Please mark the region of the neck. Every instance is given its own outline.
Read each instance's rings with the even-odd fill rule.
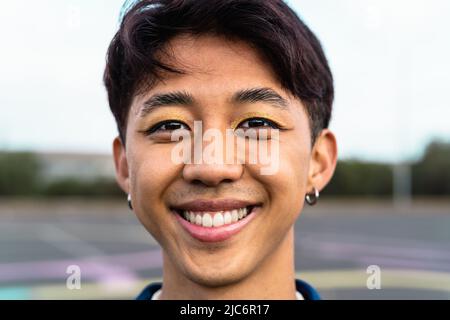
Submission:
[[[160,299],[177,300],[177,299],[196,300],[202,300],[206,299],[221,300],[226,299],[230,300],[253,299],[257,300],[274,299],[296,299],[295,275],[294,260],[294,231],[292,227],[276,250],[270,255],[247,276],[235,283],[219,287],[206,287],[190,280],[172,263],[170,258],[164,253],[163,256],[163,288]]]

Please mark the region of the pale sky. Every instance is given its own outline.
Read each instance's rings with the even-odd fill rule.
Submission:
[[[340,159],[355,157],[367,160],[392,161],[418,157],[432,138],[450,141],[450,105],[448,95],[450,91],[450,22],[448,18],[450,1],[442,0],[338,0],[290,0],[289,2],[320,39],[328,57],[335,80],[336,97],[331,128],[337,135]],[[118,25],[118,16],[123,0],[67,1],[54,0],[38,1],[4,1],[0,2],[0,71],[0,149],[110,153],[112,140],[116,134],[115,121],[110,113],[102,80],[106,49]]]

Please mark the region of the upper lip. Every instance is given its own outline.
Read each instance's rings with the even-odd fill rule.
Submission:
[[[256,206],[259,204],[254,202],[244,200],[232,199],[216,199],[212,200],[204,199],[199,199],[191,201],[182,203],[178,205],[172,206],[173,209],[178,210],[184,210],[197,212],[204,211],[227,211],[241,208],[251,206]]]

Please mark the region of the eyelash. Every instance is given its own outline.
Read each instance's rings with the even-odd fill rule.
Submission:
[[[183,122],[178,120],[165,120],[155,125],[148,130],[146,132],[147,136],[155,133],[160,130],[165,125],[174,123],[183,125],[189,128],[189,126]],[[281,127],[273,121],[270,120],[265,118],[259,117],[252,117],[254,118],[249,118],[242,121],[239,124],[236,128],[237,128],[243,124],[243,123],[254,120],[262,121],[269,125],[271,128],[276,129],[281,129]],[[266,126],[260,126],[256,127],[247,127],[249,128],[253,128],[264,127]],[[172,131],[170,130],[161,130],[164,131]]]
[[[281,127],[273,121],[269,120],[265,118],[259,117],[254,117],[245,120],[239,123],[238,127],[244,123],[250,121],[254,120],[263,121],[267,123],[271,128],[276,129],[281,129]],[[253,127],[249,127],[247,128],[251,128]],[[257,126],[260,127],[262,126]],[[263,125],[262,127],[264,127]],[[254,126],[253,128],[255,128]]]
[[[174,123],[183,125],[189,128],[189,126],[183,122],[178,120],[165,120],[155,125],[148,130],[146,132],[147,135],[150,135],[160,130],[161,127],[168,124],[172,124]],[[164,131],[172,131],[170,130],[161,130]]]

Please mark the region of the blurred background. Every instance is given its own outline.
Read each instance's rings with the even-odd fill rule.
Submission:
[[[291,0],[287,1],[321,40],[335,77],[336,95],[331,129],[338,135],[339,161],[334,178],[323,192],[317,206],[305,208],[296,226],[296,266],[298,277],[313,283],[325,299],[450,299],[450,108],[448,96],[450,89],[450,22],[447,18],[450,2],[443,0],[377,0]],[[0,299],[56,299],[133,298],[147,283],[161,278],[162,261],[159,247],[126,206],[126,197],[115,183],[111,147],[116,131],[114,120],[109,111],[102,77],[107,47],[117,29],[123,0],[4,1],[0,2],[0,37],[2,41],[0,53],[0,152]],[[67,287],[73,264],[81,271],[81,289]],[[370,267],[380,270],[379,289],[373,288]]]

